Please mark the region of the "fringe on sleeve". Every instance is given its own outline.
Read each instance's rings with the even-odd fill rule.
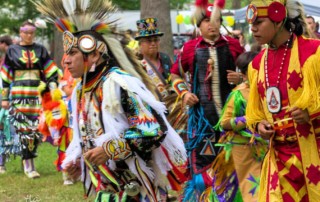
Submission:
[[[252,63],[250,63],[248,70],[248,75],[250,86],[250,92],[246,110],[246,114],[247,124],[248,126],[251,131],[255,131],[256,124],[260,122],[261,120],[266,119],[264,113],[263,106],[261,102],[260,96],[258,92],[258,83],[257,85],[258,77],[258,71],[252,67]]]
[[[303,81],[303,90],[301,95],[294,104],[293,106],[295,106],[302,109],[308,109],[310,114],[312,114],[320,110],[320,59],[319,54],[320,56],[320,48],[318,48],[318,49],[314,55],[310,56],[304,64],[303,69],[302,67]]]

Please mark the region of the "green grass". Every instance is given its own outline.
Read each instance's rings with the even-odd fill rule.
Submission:
[[[49,202],[61,202],[78,201],[89,202],[93,201],[92,197],[86,200],[83,197],[83,189],[81,181],[71,186],[63,186],[62,173],[56,171],[55,165],[53,163],[57,156],[55,147],[47,143],[42,143],[38,149],[38,156],[35,160],[35,165],[38,172],[40,173],[41,177],[36,179],[30,179],[26,177],[23,171],[20,157],[15,158],[11,157],[10,161],[6,163],[7,173],[0,175],[0,202],[38,202],[42,201]]]

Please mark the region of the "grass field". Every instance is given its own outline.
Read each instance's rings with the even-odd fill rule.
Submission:
[[[81,181],[72,186],[64,186],[61,173],[56,171],[55,165],[53,163],[57,157],[56,148],[47,143],[43,143],[38,149],[38,156],[35,161],[35,164],[38,172],[40,173],[41,177],[37,179],[30,179],[25,176],[21,164],[21,157],[12,158],[6,165],[7,170],[6,174],[0,175],[0,202],[43,202],[41,201],[50,202],[63,202],[78,201],[89,202],[94,201],[92,197],[86,200],[83,197],[83,189]]]

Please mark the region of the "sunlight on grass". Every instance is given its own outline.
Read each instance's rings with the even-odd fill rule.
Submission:
[[[43,143],[38,150],[38,156],[35,161],[35,164],[38,172],[40,173],[41,177],[37,179],[29,179],[24,175],[22,167],[21,159],[20,157],[12,158],[7,164],[7,172],[0,176],[0,202],[38,202],[42,201],[51,202],[58,202],[81,201],[88,202],[94,200],[83,200],[83,190],[82,183],[79,182],[74,185],[68,186],[63,186],[62,173],[56,171],[55,165],[53,163],[57,157],[56,148],[47,143]]]

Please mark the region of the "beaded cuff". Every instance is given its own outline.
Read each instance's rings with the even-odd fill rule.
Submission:
[[[176,93],[181,97],[184,97],[182,96],[188,92],[187,84],[186,86],[185,82],[182,79],[178,79],[174,80],[172,85]]]
[[[118,139],[114,140],[111,140],[107,142],[104,142],[102,146],[109,159],[116,161],[124,160],[128,158],[128,157],[132,155],[132,152],[128,144],[125,139]]]
[[[240,116],[242,117],[236,117],[231,119],[230,122],[231,126],[233,130],[234,131],[238,131],[242,129],[246,126],[246,120],[245,116]]]

